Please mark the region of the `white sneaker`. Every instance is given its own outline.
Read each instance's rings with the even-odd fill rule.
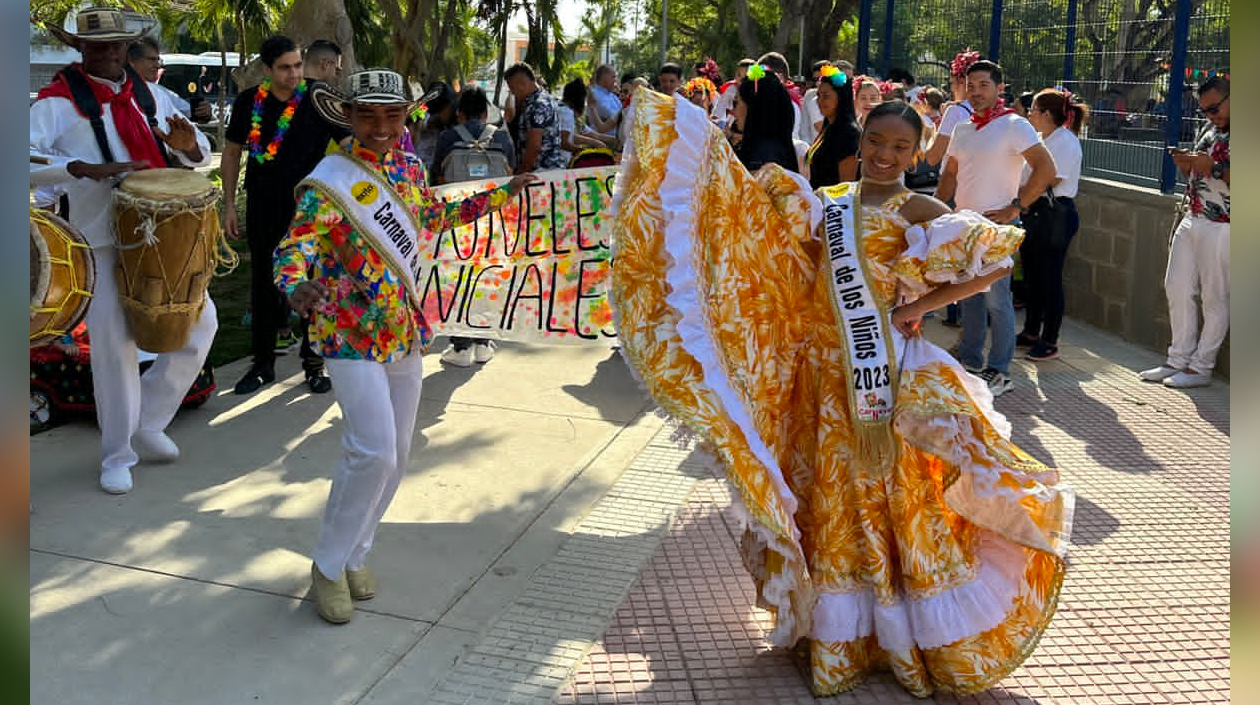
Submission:
[[[481,364],[487,363],[495,356],[495,350],[493,344],[489,341],[474,343],[473,350],[473,362]]]
[[[106,492],[112,494],[124,494],[129,492],[132,488],[132,476],[129,468],[125,467],[116,468],[102,469],[100,477],[100,487]]]
[[[459,351],[452,346],[442,353],[440,360],[444,363],[459,367],[469,367],[473,364],[474,356],[474,352],[472,346]]]
[[[145,462],[160,463],[169,463],[179,459],[180,451],[177,445],[164,432],[139,430],[132,436],[132,445],[138,456]]]
[[[1000,372],[994,368],[987,368],[977,375],[985,381],[995,399],[1014,387],[1013,383],[1009,376]]]
[[[1168,387],[1173,388],[1189,388],[1202,387],[1210,385],[1212,381],[1212,377],[1210,373],[1182,371],[1163,379],[1163,384]]]
[[[1138,375],[1141,380],[1149,382],[1161,382],[1181,372],[1180,370],[1166,365],[1160,365],[1160,366],[1142,371]]]

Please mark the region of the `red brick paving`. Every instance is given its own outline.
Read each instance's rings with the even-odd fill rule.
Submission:
[[[1019,385],[996,404],[1014,425],[1014,439],[1033,455],[1058,467],[1078,494],[1070,567],[1057,615],[1035,653],[1000,686],[971,697],[936,696],[933,702],[1035,705],[1229,703],[1230,672],[1229,387],[1219,382],[1209,389],[1178,392],[1136,381],[1134,370],[1159,359],[1089,329],[1072,325],[1066,334],[1083,346],[1064,349],[1064,359],[1037,367],[1019,362],[1012,371]],[[829,698],[813,698],[797,659],[765,641],[770,615],[754,606],[754,590],[737,553],[739,530],[724,481],[716,476],[700,482],[603,637],[577,667],[557,701],[566,704],[608,703],[785,704],[921,703],[887,675],[876,676],[852,692]]]

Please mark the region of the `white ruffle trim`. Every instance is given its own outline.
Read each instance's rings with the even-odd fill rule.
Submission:
[[[991,229],[1002,227],[974,211],[964,210],[939,216],[925,225],[913,225],[905,231],[907,247],[899,259],[910,259],[927,262],[932,251],[964,238],[976,227]],[[989,249],[985,247],[974,247],[968,253],[968,260],[957,269],[945,271],[941,270],[929,271],[924,275],[927,280],[937,284],[947,284],[969,281],[1001,269],[1013,266],[1013,259],[1009,256],[995,262],[985,262],[984,257]],[[921,295],[927,291],[919,281],[898,277],[903,288]]]
[[[1026,585],[1027,551],[1018,545],[985,531],[981,536],[978,554],[980,564],[976,576],[972,581],[920,600],[903,599],[892,605],[878,605],[871,590],[849,593],[821,593],[815,606],[811,637],[826,642],[846,642],[875,634],[881,648],[891,652],[938,648],[992,629],[1000,624],[1010,612],[1014,602]]]
[[[709,332],[696,286],[695,253],[692,233],[694,226],[695,190],[702,185],[698,167],[703,163],[710,130],[715,130],[702,110],[681,97],[675,96],[675,129],[679,135],[671,146],[661,187],[661,205],[665,220],[665,248],[673,260],[665,279],[670,288],[665,301],[681,315],[676,327],[684,349],[701,365],[705,385],[714,392],[727,414],[743,433],[750,451],[764,465],[788,517],[795,514],[798,503],[774,457],[758,432],[743,402],[729,381],[719,362],[717,350]],[[799,539],[799,530],[792,523],[795,538]]]

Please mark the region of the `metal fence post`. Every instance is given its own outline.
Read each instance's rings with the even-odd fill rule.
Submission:
[[[1192,0],[1178,0],[1174,26],[1173,53],[1170,69],[1165,111],[1167,118],[1165,142],[1167,146],[1179,146],[1183,116],[1183,98]],[[1160,188],[1163,193],[1171,193],[1175,190],[1177,170],[1170,154],[1165,150],[1161,172]]]
[[[1067,9],[1064,64],[1063,71],[1063,82],[1065,87],[1074,80],[1074,61],[1076,48],[1077,12],[1078,0],[1069,0]]]
[[[869,74],[869,49],[871,26],[872,7],[874,0],[861,0],[859,12],[859,21],[857,46],[856,69],[859,74]]]
[[[989,55],[986,58],[996,63],[999,63],[1002,20],[1003,0],[993,0],[990,29]]]
[[[884,78],[887,79],[891,69],[891,57],[894,34],[894,16],[895,0],[886,0],[883,38],[881,50],[881,64]]]

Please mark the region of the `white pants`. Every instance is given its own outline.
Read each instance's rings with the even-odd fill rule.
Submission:
[[[129,468],[139,462],[130,440],[137,430],[163,431],[173,418],[204,363],[217,330],[217,309],[207,293],[205,306],[191,333],[188,344],[182,350],[158,355],[153,365],[140,376],[137,345],[127,326],[115,276],[117,257],[115,249],[111,246],[93,248],[97,269],[94,293],[86,317],[91,346],[91,367],[98,422],[102,435],[102,469]]]
[[[1230,265],[1230,224],[1213,222],[1203,218],[1185,216],[1173,235],[1164,285],[1169,304],[1172,341],[1168,351],[1167,365],[1179,369],[1189,368],[1202,373],[1210,373],[1214,368],[1218,352],[1229,329]],[[1199,309],[1201,301],[1204,324],[1200,332]]]
[[[362,360],[327,359],[326,364],[343,418],[343,456],[334,475],[314,554],[314,563],[326,577],[335,581],[344,569],[358,570],[363,567],[379,523],[390,504],[407,467],[423,382],[422,355],[415,353],[395,362],[386,364]]]

